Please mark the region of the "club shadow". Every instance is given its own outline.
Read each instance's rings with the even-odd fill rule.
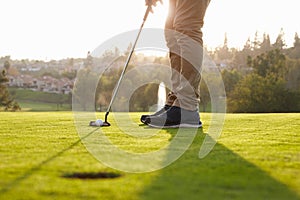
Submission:
[[[75,142],[69,146],[62,150],[50,157],[41,162],[35,166],[31,168],[21,175],[16,178],[12,181],[5,185],[4,185],[0,191],[0,195],[4,194],[21,183],[23,181],[27,179],[31,176],[42,167],[47,164],[59,157],[64,153],[70,150],[76,146],[77,145],[81,143],[81,141],[87,138],[97,131],[100,128],[96,128],[96,129],[92,131],[85,136],[79,139]]]

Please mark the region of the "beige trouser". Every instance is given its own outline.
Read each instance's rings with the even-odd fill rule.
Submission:
[[[168,95],[167,104],[184,108],[185,109],[193,111],[198,110],[200,99],[200,89],[201,71],[203,56],[203,50],[202,45],[203,45],[201,28],[203,27],[205,13],[210,0],[170,0],[169,7],[169,14],[166,22],[165,31],[165,39],[170,52],[169,55],[172,71],[171,78],[172,95]]]

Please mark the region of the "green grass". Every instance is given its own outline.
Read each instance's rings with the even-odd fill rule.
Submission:
[[[70,111],[71,109],[71,105],[65,104],[61,105],[54,103],[45,103],[41,102],[25,101],[17,101],[20,106],[22,111],[40,112],[51,111]]]
[[[105,166],[95,159],[84,147],[75,129],[73,117],[71,112],[27,112],[7,113],[1,112],[0,117],[0,199],[139,199],[143,200],[162,199],[279,199],[300,199],[300,114],[226,114],[226,119],[221,137],[212,152],[202,160],[198,158],[199,149],[208,129],[210,114],[201,114],[205,127],[199,130],[194,142],[181,158],[169,166],[158,171],[138,174],[121,172]],[[169,143],[176,134],[176,130],[162,130],[152,137],[139,141],[132,137],[124,135],[115,123],[111,127],[104,129],[110,139],[120,147],[130,152],[146,152],[156,150]],[[95,175],[100,172],[111,173],[121,176],[113,179],[71,179],[65,177],[74,173]],[[128,125],[128,130],[135,132],[143,130],[147,133],[158,131],[135,125]],[[93,137],[97,137],[100,130],[87,127]],[[132,113],[131,118],[137,122],[141,113]],[[189,130],[185,130],[188,135]]]
[[[20,106],[23,112],[24,111],[31,111],[35,112],[40,111],[44,112],[45,111],[71,111],[71,107],[70,102],[72,100],[67,100],[71,97],[69,95],[63,94],[50,93],[38,91],[34,91],[27,89],[14,88],[10,87],[9,91]],[[61,105],[60,102],[64,102]]]

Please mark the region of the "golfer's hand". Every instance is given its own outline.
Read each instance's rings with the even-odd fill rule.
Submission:
[[[160,2],[162,5],[163,1],[161,0],[145,0],[146,6],[151,6],[151,9],[153,5],[155,7],[157,4],[157,2]],[[152,9],[151,12],[153,12]]]

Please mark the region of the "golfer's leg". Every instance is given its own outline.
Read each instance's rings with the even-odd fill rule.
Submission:
[[[200,98],[200,93],[199,89],[200,85],[201,75],[200,76],[201,71],[203,56],[203,45],[201,28],[203,27],[203,21],[206,9],[210,0],[193,0],[183,1],[183,0],[177,2],[176,16],[174,20],[174,26],[176,30],[182,34],[176,34],[177,44],[180,46],[181,56],[182,57],[181,62],[182,69],[181,73],[182,75],[180,85],[177,91],[177,99],[174,104],[185,109],[194,111],[198,109]]]
[[[174,18],[176,14],[176,4],[177,0],[170,0],[169,3],[169,13],[166,21],[165,28],[165,37],[167,45],[169,49],[169,56],[171,68],[172,69],[171,74],[171,89],[172,93],[169,94],[167,98],[167,105],[172,106],[176,98],[176,91],[180,83],[181,62],[180,52],[180,48],[177,43],[177,38],[176,40],[175,33],[173,24],[174,22]]]
[[[201,77],[201,69],[203,57],[203,49],[201,45],[190,37],[186,35],[182,34],[178,34],[178,42],[181,47],[181,55],[182,57],[181,62],[182,68],[181,75],[180,84],[176,92],[177,98],[173,105],[176,106],[181,107],[187,110],[194,111],[198,110],[200,99],[200,93],[199,88]]]

